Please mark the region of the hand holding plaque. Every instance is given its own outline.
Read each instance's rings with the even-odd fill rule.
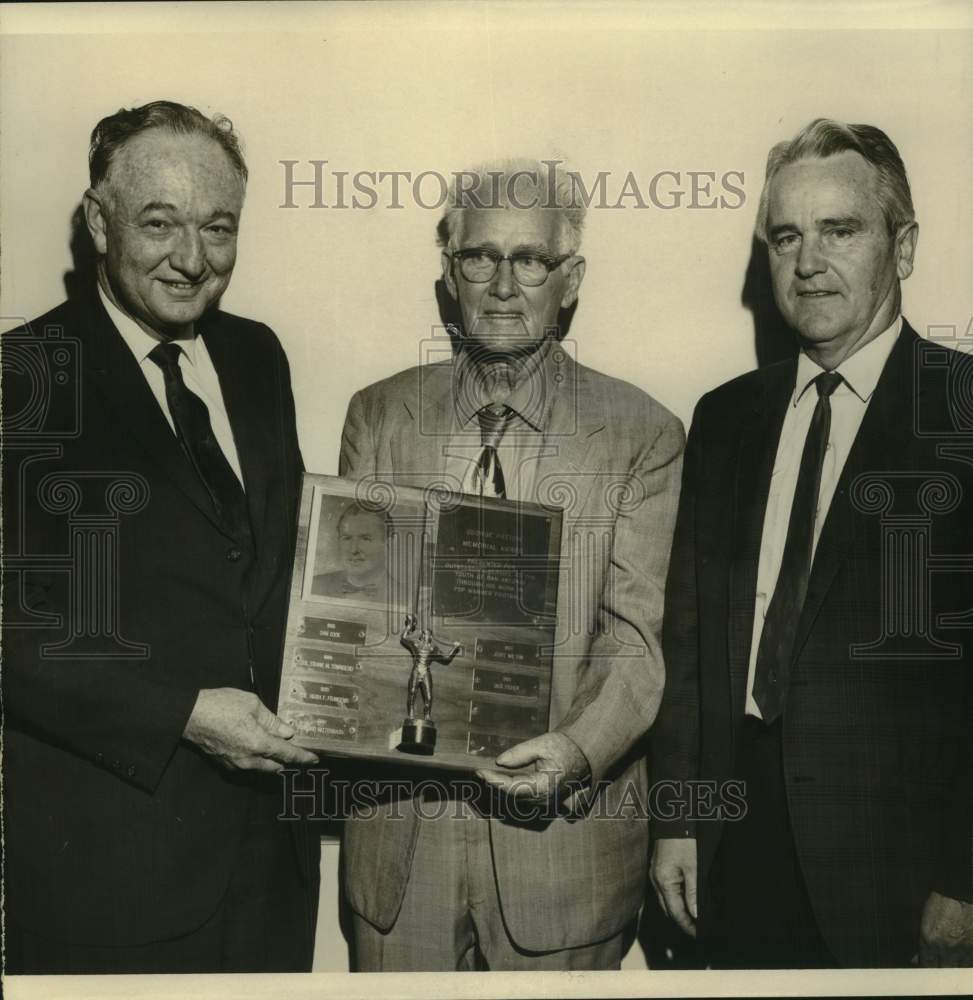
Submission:
[[[436,726],[431,717],[433,698],[431,664],[436,662],[448,665],[463,647],[456,641],[448,654],[444,654],[429,629],[421,629],[416,637],[417,621],[415,615],[408,615],[405,620],[406,628],[399,640],[412,653],[414,661],[408,684],[407,717],[402,724],[402,738],[398,748],[405,752],[430,755],[434,752],[436,740]],[[416,694],[421,694],[423,702],[422,719],[415,717]]]

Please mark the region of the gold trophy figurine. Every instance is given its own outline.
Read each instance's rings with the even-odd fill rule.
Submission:
[[[417,620],[414,615],[406,615],[405,628],[399,640],[413,655],[413,665],[408,685],[407,716],[402,725],[402,735],[399,749],[409,753],[430,755],[434,753],[436,738],[436,727],[431,717],[433,698],[431,663],[449,664],[463,647],[456,641],[448,653],[443,653],[429,629],[421,629],[416,636]],[[417,718],[415,714],[416,694],[421,694],[423,703],[422,718]]]

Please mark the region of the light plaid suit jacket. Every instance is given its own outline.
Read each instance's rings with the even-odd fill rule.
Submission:
[[[664,586],[678,499],[684,432],[681,422],[652,398],[632,386],[577,364],[562,354],[549,421],[532,497],[565,507],[558,611],[560,644],[555,652],[550,723],[577,743],[591,765],[593,781],[606,783],[577,815],[533,826],[491,819],[493,862],[505,919],[514,942],[524,949],[543,951],[580,946],[612,936],[636,915],[644,897],[647,867],[646,770],[641,739],[657,715],[664,679],[660,640]],[[443,479],[451,415],[453,363],[447,362],[407,370],[356,393],[350,403],[342,440],[340,474],[352,478],[372,476],[405,486],[424,487]],[[349,903],[359,914],[384,931],[394,924],[405,892],[420,821],[406,808],[403,819],[389,820],[384,812],[347,822],[343,847],[343,881]],[[625,795],[642,803],[616,817]]]

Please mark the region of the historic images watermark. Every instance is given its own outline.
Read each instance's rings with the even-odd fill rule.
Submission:
[[[83,413],[80,371],[81,341],[55,325],[33,330],[26,324],[4,335],[2,357],[4,394],[3,423],[4,461],[17,470],[6,481],[17,484],[15,495],[5,495],[8,529],[4,541],[4,612],[6,628],[63,630],[63,639],[42,644],[41,652],[44,659],[148,659],[149,646],[120,634],[118,613],[120,589],[119,546],[121,519],[141,511],[149,502],[150,488],[144,477],[132,471],[111,469],[62,471],[57,467],[67,442],[81,435]],[[62,551],[36,551],[30,547],[32,519],[45,517],[63,518],[67,529]],[[67,577],[69,598],[63,615],[37,610],[33,601],[47,592],[56,576]]]
[[[506,794],[487,789],[482,782],[470,775],[451,778],[345,778],[325,768],[312,767],[308,769],[288,768],[281,769],[281,820],[327,820],[352,816],[365,820],[379,813],[400,821],[413,814],[426,820],[467,818],[471,810],[498,820],[520,823],[550,822],[558,818],[585,817],[590,819],[621,821],[649,819],[689,823],[704,822],[737,822],[747,814],[746,782],[736,779],[716,780],[657,781],[646,789],[629,780],[616,787],[604,778],[592,785],[567,781],[559,784],[559,796],[539,800],[518,794],[516,782]]]
[[[914,363],[913,434],[931,443],[936,467],[906,471],[880,470],[859,475],[851,484],[850,498],[855,511],[879,518],[881,534],[881,630],[872,641],[852,645],[850,652],[854,659],[937,660],[959,661],[963,651],[956,630],[973,628],[973,608],[938,612],[933,602],[933,586],[936,575],[973,573],[973,552],[934,547],[935,522],[958,511],[973,460],[973,381],[964,355],[973,353],[973,318],[964,332],[955,326],[928,326],[925,337],[916,343]],[[940,413],[929,413],[923,386],[935,383],[944,390],[949,404],[945,423]],[[952,629],[949,642],[941,633]]]
[[[666,169],[650,172],[600,170],[593,176],[564,168],[564,160],[540,160],[543,172],[532,169],[487,171],[482,175],[472,171],[443,172],[436,170],[336,170],[327,159],[281,159],[282,198],[279,208],[347,209],[368,210],[377,208],[404,209],[407,202],[424,209],[441,210],[447,205],[480,209],[507,207],[526,210],[535,208],[739,210],[747,203],[745,172],[741,170]],[[562,175],[568,179],[568,192],[558,192],[558,180]]]

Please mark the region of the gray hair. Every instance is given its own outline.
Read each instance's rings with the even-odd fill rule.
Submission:
[[[863,124],[849,124],[819,117],[803,128],[792,140],[779,143],[772,148],[768,156],[764,186],[761,194],[756,224],[756,234],[765,244],[770,184],[782,166],[802,159],[825,158],[847,151],[857,152],[875,169],[878,181],[878,199],[890,234],[894,235],[901,226],[915,220],[911,191],[904,164],[896,147],[889,137],[877,127]]]
[[[122,109],[98,122],[91,134],[89,154],[90,187],[97,188],[107,179],[114,157],[124,145],[139,134],[153,128],[164,128],[175,134],[199,134],[211,139],[223,149],[244,185],[248,175],[238,135],[234,132],[232,122],[224,116],[217,115],[210,119],[194,108],[174,102],[159,100],[131,109]]]
[[[576,181],[573,175],[564,169],[562,161],[519,158],[481,165],[453,174],[445,211],[437,226],[438,245],[449,250],[457,248],[462,237],[465,213],[468,209],[529,208],[538,207],[559,213],[557,254],[574,255],[580,250],[586,206],[576,198]]]

